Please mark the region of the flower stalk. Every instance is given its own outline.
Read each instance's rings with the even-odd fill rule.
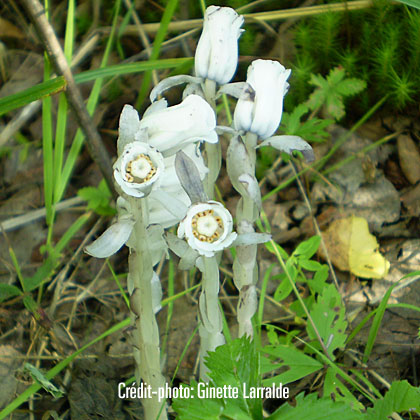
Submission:
[[[129,258],[129,289],[131,289],[130,302],[131,316],[134,327],[132,334],[133,340],[134,357],[136,366],[136,378],[138,385],[142,380],[154,390],[164,389],[165,380],[161,372],[159,336],[159,332],[153,305],[152,281],[153,277],[153,268],[148,235],[146,228],[148,216],[147,201],[143,199],[139,200],[130,198],[131,209],[135,219],[133,235],[135,243]],[[163,420],[167,419],[166,409],[162,407],[165,403],[159,402],[157,395],[152,395],[152,398],[146,398],[142,401],[146,419],[156,419]]]

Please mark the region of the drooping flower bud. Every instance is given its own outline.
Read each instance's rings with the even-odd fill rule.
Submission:
[[[234,122],[235,128],[239,131],[256,133],[261,139],[265,139],[273,135],[279,126],[281,120],[283,109],[283,98],[287,91],[289,86],[287,80],[292,70],[287,69],[278,62],[269,60],[255,60],[248,69],[247,76],[247,85],[244,89],[237,103],[234,114]]]
[[[160,101],[156,102],[151,105],[157,108],[149,112],[140,120],[139,127],[147,132],[148,136],[148,142],[151,146],[155,147],[166,156],[174,153],[184,147],[188,144],[200,141],[207,141],[211,143],[215,143],[219,140],[215,130],[216,124],[216,119],[214,111],[208,103],[201,97],[197,95],[189,95],[180,104],[169,107],[158,107]]]
[[[206,79],[212,80],[220,84],[228,83],[232,78],[236,70],[238,61],[238,39],[243,31],[240,29],[244,21],[243,16],[238,15],[235,10],[228,7],[209,6],[206,10],[204,18],[203,30],[197,46],[195,57],[195,70],[196,76]]]
[[[232,232],[233,224],[232,216],[229,212],[221,203],[214,201],[209,201],[206,203],[200,203],[192,205],[187,212],[186,216],[180,223],[178,229],[178,237],[186,239],[191,248],[197,251],[201,255],[208,257],[212,257],[217,252],[231,246],[237,236],[236,232]]]

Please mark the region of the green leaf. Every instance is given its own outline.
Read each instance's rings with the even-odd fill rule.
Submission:
[[[86,187],[79,189],[78,194],[80,197],[88,202],[88,208],[94,211],[100,215],[113,215],[117,212],[110,205],[110,201],[112,197],[111,193],[105,183],[103,179],[98,187]]]
[[[347,322],[345,316],[345,309],[339,293],[333,284],[329,284],[323,288],[322,294],[318,296],[317,300],[310,310],[310,314],[325,345],[332,360],[334,350],[344,347],[347,336],[345,333],[347,326]],[[311,323],[308,322],[306,329],[311,340],[318,340]]]
[[[263,380],[263,386],[270,386],[273,384],[287,384],[293,382],[321,369],[323,365],[315,359],[305,354],[293,346],[282,346],[266,346],[261,351],[262,354],[267,354],[283,361],[279,362],[281,363],[275,362],[266,356],[262,356],[261,361],[261,372],[266,373],[271,372],[280,368],[284,369],[287,368],[287,370],[273,377]]]
[[[324,379],[323,392],[323,396],[330,398],[334,401],[341,401],[346,403],[346,405],[358,410],[362,410],[365,408],[350,391],[342,381],[337,376],[337,372],[330,368],[328,368]]]
[[[296,135],[310,142],[321,142],[329,137],[329,133],[324,129],[335,121],[331,119],[324,119],[312,118],[306,121],[301,121],[303,115],[309,112],[309,107],[305,104],[300,104],[295,107],[291,114],[283,113],[282,122],[280,129],[281,132],[288,135]]]
[[[329,268],[328,266],[324,264],[319,270],[315,272],[313,279],[308,279],[308,281],[307,282],[311,290],[315,293],[321,294],[323,289],[324,289],[326,280],[328,279],[329,272]]]
[[[64,77],[60,76],[42,83],[40,83],[27,89],[12,95],[10,95],[0,99],[0,116],[10,111],[24,106],[32,102],[52,95],[62,91],[65,89],[66,83]]]
[[[52,395],[56,398],[61,398],[64,394],[64,392],[56,387],[53,383],[46,378],[43,373],[30,363],[25,363],[24,369],[29,372],[32,377],[41,387]]]
[[[191,391],[192,398],[179,398],[174,401],[173,406],[178,415],[180,420],[209,419],[231,418],[241,420],[262,419],[262,399],[245,398],[244,389],[244,383],[248,388],[261,386],[259,366],[260,360],[254,344],[246,336],[217,348],[214,352],[209,352],[206,362],[211,380],[208,385],[192,382]],[[226,398],[226,394],[219,399],[200,396],[198,386],[201,390],[219,388],[225,388],[237,389],[238,393],[237,398]]]
[[[398,2],[409,5],[410,6],[415,8],[420,9],[420,0],[397,0]]]
[[[393,412],[416,411],[419,415],[420,411],[420,388],[411,386],[406,380],[402,381],[397,381],[392,383],[391,387],[385,395],[384,398],[375,402],[374,407],[367,410],[367,416],[369,420],[382,420],[388,418]]]
[[[362,80],[354,78],[350,79],[345,78],[345,69],[337,67],[330,71],[326,78],[320,75],[311,75],[310,85],[311,84],[316,87],[306,103],[312,111],[317,110],[323,106],[325,107],[326,114],[338,120],[342,118],[345,114],[344,105],[344,98],[358,93],[366,87],[366,83]]]
[[[274,299],[279,302],[280,302],[287,298],[290,294],[293,289],[291,283],[284,272],[280,276],[280,284],[277,288],[274,294]]]
[[[17,296],[24,294],[23,293],[19,288],[13,285],[3,284],[5,283],[0,283],[0,302],[2,302],[10,298]]]
[[[320,244],[321,239],[320,236],[315,235],[309,239],[300,243],[295,250],[292,255],[296,257],[299,257],[299,259],[310,259],[316,252]]]
[[[309,260],[301,259],[303,260],[299,260],[299,265],[304,269],[309,271],[313,271],[315,272],[321,270],[326,266],[314,260]]]
[[[302,393],[296,397],[296,406],[294,407],[287,403],[283,404],[275,413],[268,417],[269,420],[294,420],[298,419],[303,420],[326,420],[330,419],[351,420],[366,420],[364,415],[352,410],[349,406],[342,402],[335,402],[328,398],[318,399],[316,394],[310,394],[306,396]]]

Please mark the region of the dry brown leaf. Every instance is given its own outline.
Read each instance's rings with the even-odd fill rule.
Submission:
[[[420,153],[417,146],[409,135],[401,134],[397,140],[398,152],[400,165],[403,172],[408,181],[412,184],[416,184],[420,179]]]
[[[8,21],[0,17],[0,39],[7,37],[12,38],[23,39],[25,36],[18,27],[17,27]]]

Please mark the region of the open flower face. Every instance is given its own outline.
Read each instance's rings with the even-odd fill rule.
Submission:
[[[161,175],[164,170],[164,163],[163,156],[153,147],[143,142],[135,141],[126,145],[118,159],[113,166],[114,170],[114,177],[117,183],[127,195],[140,198],[150,193],[152,187],[158,187],[160,182],[159,180]]]
[[[140,121],[139,125],[140,129],[146,129],[148,136],[148,143],[166,155],[175,153],[186,145],[192,143],[200,141],[207,141],[211,143],[215,143],[219,140],[215,130],[216,124],[216,119],[214,111],[211,107],[204,99],[197,95],[189,95],[178,105],[162,108],[158,107],[145,115]]]
[[[232,78],[237,68],[238,56],[238,40],[243,30],[240,29],[244,21],[244,17],[239,15],[231,8],[227,7],[209,6],[206,10],[204,18],[203,30],[197,46],[195,57],[195,68],[196,76],[206,79],[212,80],[220,84],[228,83]]]
[[[217,252],[229,247],[237,237],[236,233],[232,232],[233,224],[232,216],[226,208],[221,204],[215,201],[209,201],[206,203],[199,203],[190,207],[185,218],[180,223],[178,229],[178,237],[182,238],[186,238],[191,248],[199,252],[199,254],[208,257],[212,257]]]
[[[283,108],[283,99],[288,89],[288,85],[287,80],[291,73],[291,69],[285,69],[279,62],[268,60],[255,60],[248,69],[247,76],[247,83],[251,89],[245,89],[243,96],[239,98],[234,114],[234,124],[236,129],[240,131],[251,132],[257,134],[263,140],[273,135],[280,124]]]

